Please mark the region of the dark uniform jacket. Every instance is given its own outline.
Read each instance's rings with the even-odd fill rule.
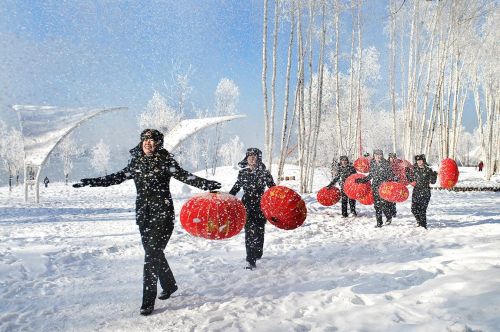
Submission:
[[[357,173],[355,168],[350,164],[348,164],[344,166],[340,164],[338,167],[338,171],[335,177],[327,187],[331,187],[335,185],[338,181],[342,189],[345,181],[349,176]]]
[[[372,180],[372,187],[374,195],[378,194],[378,189],[380,185],[384,182],[390,181],[394,181],[396,180],[390,164],[387,160],[383,159],[378,163],[373,159],[370,163],[370,171],[369,175],[364,178],[356,180],[359,182],[367,182]]]
[[[418,165],[413,165],[413,174],[411,173],[411,169],[409,168],[406,169],[406,176],[410,182],[416,182],[414,190],[423,191],[430,191],[430,184],[436,183],[437,177],[437,172],[436,172],[426,165],[422,168],[418,167]]]
[[[129,151],[132,157],[128,165],[121,171],[102,177],[87,179],[82,179],[82,183],[92,186],[99,186],[104,187],[121,183],[129,179],[133,179],[137,190],[136,207],[136,214],[137,224],[140,225],[145,221],[144,217],[153,217],[158,218],[160,222],[174,223],[174,209],[169,184],[172,177],[189,185],[197,187],[204,190],[208,190],[215,181],[205,180],[194,175],[181,168],[171,154],[166,149],[160,149],[151,156],[147,156],[142,152],[142,148],[139,146]]]
[[[242,201],[248,211],[260,211],[260,201],[267,186],[268,187],[276,186],[272,177],[269,171],[265,167],[261,162],[258,167],[253,171],[248,168],[240,169],[237,180],[233,187],[229,193],[233,195],[237,194],[241,188],[243,188],[244,194],[242,198]]]

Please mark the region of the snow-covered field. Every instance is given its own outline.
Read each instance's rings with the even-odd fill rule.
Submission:
[[[5,186],[0,190],[0,331],[346,331],[500,331],[500,193],[433,191],[428,215],[429,231],[417,227],[410,210],[410,201],[398,205],[398,215],[392,225],[376,230],[373,207],[358,205],[359,218],[341,219],[339,206],[321,207],[313,195],[304,195],[309,214],[304,226],[292,231],[284,231],[267,224],[264,256],[255,271],[245,270],[244,232],[229,240],[213,241],[192,237],[178,223],[166,251],[180,289],[167,301],[157,301],[153,315],[145,317],[139,315],[142,291],[142,273],[143,253],[134,216],[135,189],[131,180],[121,185],[107,188],[74,188],[60,184],[50,184],[48,189],[41,188],[41,204],[24,204],[22,189],[18,186],[11,194]],[[177,213],[184,202],[197,190],[174,181],[172,185]],[[228,191],[236,179],[237,169],[221,167],[214,178],[223,183],[223,190]],[[481,174],[471,169],[462,169],[461,182],[482,183]],[[327,184],[326,172],[320,169],[316,174],[315,189]],[[496,176],[491,184],[499,186],[500,178]],[[296,175],[296,170],[290,168],[285,175]],[[297,182],[291,181],[283,184],[294,187]]]

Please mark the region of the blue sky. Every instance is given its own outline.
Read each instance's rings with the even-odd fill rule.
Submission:
[[[156,88],[164,93],[163,82],[169,80],[173,62],[184,69],[192,66],[193,104],[201,108],[212,108],[215,88],[222,77],[231,78],[240,88],[239,112],[249,115],[247,119],[236,122],[227,128],[230,132],[238,133],[246,145],[262,146],[263,118],[262,112],[261,77],[262,0],[160,1],[37,1],[3,0],[0,12],[0,119],[15,122],[15,114],[6,106],[12,104],[35,104],[65,106],[126,106],[131,109],[123,114],[107,115],[88,124],[82,129],[94,133],[114,132],[107,139],[116,140],[128,147],[137,140],[129,133],[136,130],[137,116],[144,108]],[[387,79],[387,37],[383,31],[387,15],[387,0],[365,1],[363,21],[363,47],[374,46],[379,50],[382,80],[377,95],[384,96]],[[350,46],[350,26],[345,26],[342,32],[343,47],[347,50]],[[475,126],[475,122],[465,114],[465,122],[469,129]],[[286,55],[283,48],[282,59]]]

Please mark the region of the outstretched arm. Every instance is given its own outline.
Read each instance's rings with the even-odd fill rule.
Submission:
[[[180,181],[203,190],[207,190],[211,191],[216,190],[221,188],[221,184],[219,182],[215,181],[208,180],[197,176],[187,171],[180,167],[178,163],[172,157],[168,162],[169,171],[173,177]]]
[[[126,180],[132,178],[132,174],[129,170],[129,165],[127,167],[120,171],[106,176],[94,178],[87,178],[81,179],[79,183],[73,184],[73,187],[77,188],[85,186],[98,187],[105,187],[122,183]]]

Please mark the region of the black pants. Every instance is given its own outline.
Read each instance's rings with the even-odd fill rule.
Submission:
[[[159,223],[155,224],[151,222],[140,225],[141,240],[145,251],[145,255],[143,275],[143,296],[142,309],[154,305],[157,293],[157,285],[158,279],[163,290],[170,291],[176,286],[176,282],[165,256],[164,251],[173,231],[173,223]]]
[[[347,209],[347,204],[349,203],[350,210],[351,212],[355,212],[356,205],[356,201],[354,199],[350,199],[344,192],[342,189],[341,194],[341,204],[342,216],[347,217],[348,214]]]
[[[259,208],[257,211],[253,210],[247,209],[247,218],[245,226],[245,235],[246,257],[247,262],[253,265],[255,264],[257,260],[261,258],[263,254],[265,227],[266,220]]]
[[[382,214],[384,214],[388,220],[392,218],[393,214],[392,213],[392,209],[391,205],[392,203],[382,199],[378,193],[378,188],[374,188],[373,190],[374,200],[374,205],[376,216],[376,220],[378,225],[382,225]]]
[[[392,217],[396,216],[397,212],[396,205],[396,203],[392,202],[388,202],[390,211],[391,213],[391,217]]]
[[[412,200],[411,211],[415,217],[420,227],[421,226],[427,228],[426,214],[431,195],[430,189],[414,189],[412,195]]]

